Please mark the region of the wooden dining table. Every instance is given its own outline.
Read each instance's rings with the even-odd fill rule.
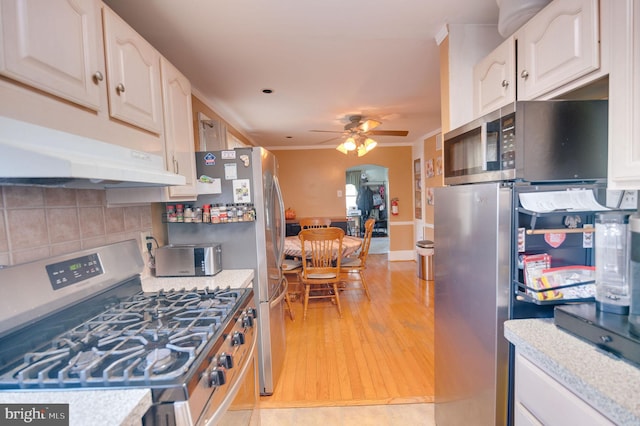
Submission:
[[[302,258],[302,253],[301,242],[298,236],[290,236],[285,238],[284,247],[284,252],[285,256],[296,258]],[[362,239],[355,237],[345,235],[343,238],[342,247],[342,253],[341,258],[349,256],[356,252],[362,244]]]

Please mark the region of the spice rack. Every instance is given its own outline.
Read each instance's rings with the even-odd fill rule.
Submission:
[[[167,211],[163,215],[163,222],[167,223],[206,224],[222,224],[233,223],[254,222],[256,218],[256,212],[253,204],[247,203],[240,203],[236,204],[228,204],[224,205],[218,204],[206,204],[200,207],[194,207],[189,205],[175,204],[177,205],[168,204],[166,207]]]

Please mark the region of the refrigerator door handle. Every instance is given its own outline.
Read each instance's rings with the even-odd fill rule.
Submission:
[[[286,222],[285,224],[284,208],[284,204],[282,195],[279,183],[278,177],[274,175],[273,178],[274,184],[276,191],[279,206],[280,210],[280,235],[278,235],[279,240],[276,249],[276,258],[278,268],[282,268],[282,263],[284,250],[285,230]]]
[[[277,295],[273,300],[269,302],[269,306],[271,310],[272,309],[282,302],[282,301],[285,297],[288,291],[288,283],[287,279],[283,275],[279,288],[279,293],[277,293]]]

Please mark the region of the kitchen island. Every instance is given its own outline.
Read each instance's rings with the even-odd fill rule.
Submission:
[[[614,356],[556,327],[552,319],[524,319],[506,321],[504,325],[504,335],[516,348],[517,353],[528,360],[558,383],[612,422],[621,425],[640,424],[640,368],[636,365]],[[547,411],[552,411],[554,407],[547,407]],[[518,379],[518,371],[516,367],[516,382]]]
[[[108,426],[117,425],[142,425],[142,418],[152,404],[151,390],[147,388],[134,388],[132,389],[57,389],[50,391],[22,391],[6,390],[0,391],[0,404],[23,404],[26,410],[29,404],[69,404],[69,426],[100,425]],[[241,288],[251,285],[254,275],[254,270],[250,269],[224,270],[215,276],[207,277],[187,277],[165,278],[148,277],[142,278],[142,289],[146,292],[155,292],[161,290],[202,288]]]

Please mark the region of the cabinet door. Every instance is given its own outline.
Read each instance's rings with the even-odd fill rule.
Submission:
[[[514,394],[515,426],[543,424],[549,426],[564,426],[569,424],[582,425],[613,425],[613,423],[579,397],[526,358],[516,351],[515,366],[515,389]]]
[[[196,187],[195,157],[194,136],[190,82],[169,62],[165,58],[161,58],[162,86],[167,169],[181,175],[185,176],[187,183],[183,186],[172,186],[168,188],[170,198],[179,197],[193,197],[197,196]]]
[[[160,54],[125,22],[105,5],[103,11],[105,48],[106,52],[109,110],[111,117],[118,119],[158,134],[162,133],[162,107],[160,73]]]
[[[474,113],[475,117],[479,117],[515,101],[515,86],[514,82],[515,72],[515,44],[514,40],[511,36],[501,44],[492,52],[486,57],[476,64],[474,68]]]
[[[624,189],[640,189],[640,4],[635,0],[621,0],[614,2],[613,20],[617,23],[614,29],[611,67],[609,81],[609,153],[608,182],[610,187]]]
[[[528,22],[516,34],[518,46],[518,62],[517,78],[518,100],[533,99],[545,93],[600,68],[599,29],[599,17],[598,0],[555,0],[543,9]]]
[[[103,52],[101,36],[100,9],[94,0],[0,0],[0,74],[30,86],[96,111],[100,108],[100,85],[104,83],[104,71],[101,59]]]

